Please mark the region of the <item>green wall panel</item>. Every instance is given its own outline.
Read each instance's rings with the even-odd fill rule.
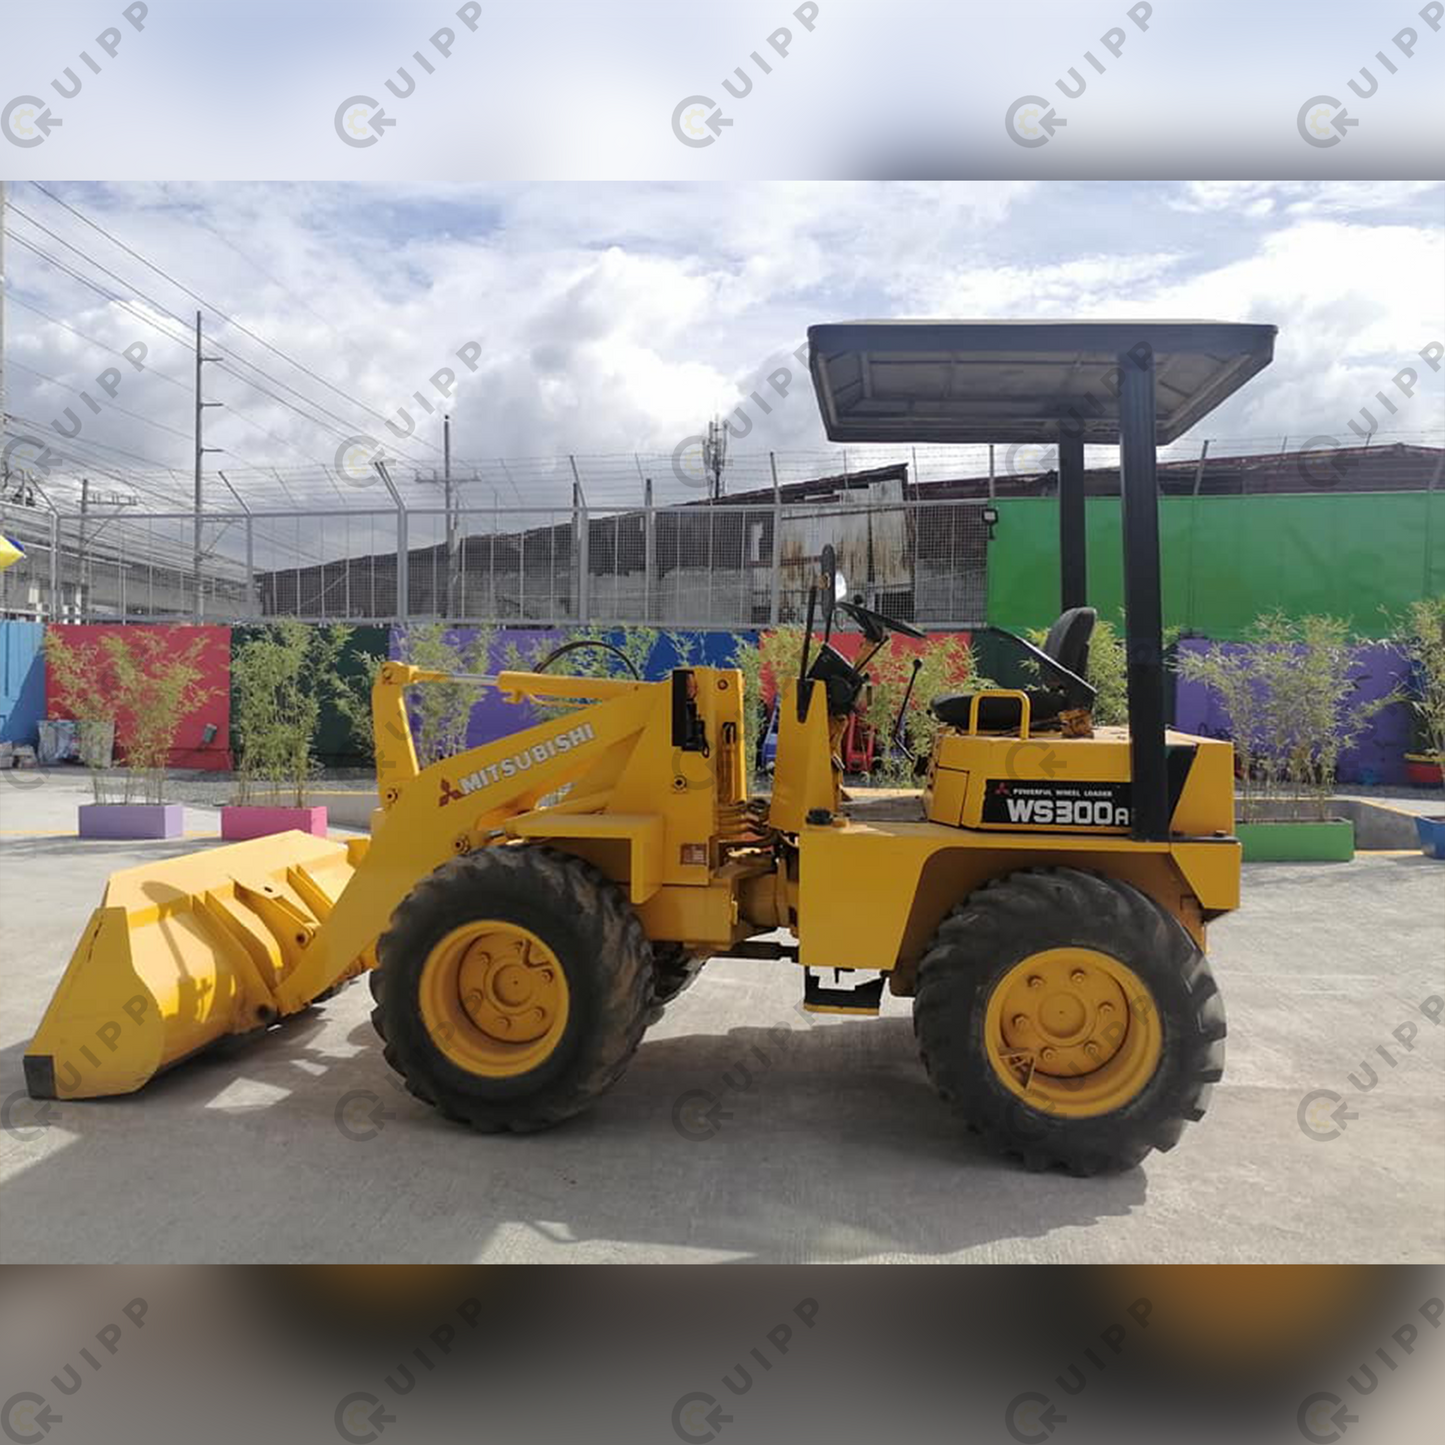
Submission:
[[[356,742],[345,719],[330,706],[323,708],[315,740],[316,755],[325,767],[365,767],[370,765],[370,754]],[[388,657],[389,630],[386,626],[346,624],[352,626],[352,634],[340,658],[339,671],[346,677],[359,677],[364,673],[367,659]],[[232,628],[232,654],[245,641],[266,631],[266,624],[238,624]]]
[[[1222,639],[1240,638],[1254,617],[1275,607],[1291,614],[1328,613],[1348,617],[1362,636],[1384,636],[1388,630],[1386,611],[1397,614],[1412,598],[1445,591],[1445,492],[1163,498],[1159,509],[1165,625]],[[989,551],[988,620],[1014,630],[1048,625],[1058,613],[1058,512],[1054,497],[998,500],[999,522]],[[1094,498],[1086,503],[1090,600],[1103,616],[1118,619],[1122,609],[1122,564],[1118,499]]]

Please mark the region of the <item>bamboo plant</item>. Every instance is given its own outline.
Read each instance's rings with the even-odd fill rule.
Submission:
[[[1325,819],[1341,756],[1356,743],[1378,711],[1398,700],[1398,693],[1368,699],[1359,697],[1360,678],[1356,639],[1345,620],[1325,615],[1292,619],[1273,611],[1254,620],[1244,644],[1212,645],[1202,653],[1184,653],[1177,662],[1181,677],[1204,685],[1216,696],[1229,722],[1240,776],[1241,822],[1260,821],[1264,804],[1281,803],[1298,817]]]
[[[464,683],[432,683],[412,688],[408,701],[416,752],[422,767],[464,751],[472,709],[483,693],[481,685]],[[425,669],[453,673],[486,674],[496,630],[480,626],[461,631],[447,628],[441,621],[410,625],[398,637],[398,653],[401,660]]]
[[[79,756],[90,769],[94,801],[162,803],[167,766],[181,722],[214,696],[216,690],[203,686],[202,654],[206,639],[199,635],[180,645],[172,629],[129,628],[84,641],[67,639],[64,628],[51,628],[44,643],[53,700],[76,717]],[[112,785],[107,740],[117,737],[123,725],[125,765],[119,772],[118,788]]]
[[[285,802],[297,808],[307,806],[308,791],[322,770],[315,752],[315,737],[324,712],[329,708],[345,718],[355,736],[366,740],[370,735],[365,679],[345,677],[339,664],[355,629],[342,625],[313,626],[293,619],[282,619],[238,646],[232,659],[233,735],[236,751],[236,804]]]
[[[1416,599],[1409,607],[1404,618],[1402,645],[1411,666],[1405,693],[1426,753],[1445,766],[1445,595]]]

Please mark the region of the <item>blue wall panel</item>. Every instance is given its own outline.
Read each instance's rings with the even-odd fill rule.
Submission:
[[[45,673],[43,655],[44,623],[6,619],[0,622],[0,740],[33,745],[37,740],[37,726],[45,711]]]

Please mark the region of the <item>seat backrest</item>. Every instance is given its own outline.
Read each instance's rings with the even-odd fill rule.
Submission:
[[[1076,607],[1064,611],[1050,628],[1042,649],[1044,653],[1074,674],[1083,678],[1087,671],[1090,639],[1097,619],[1096,609],[1089,607]]]

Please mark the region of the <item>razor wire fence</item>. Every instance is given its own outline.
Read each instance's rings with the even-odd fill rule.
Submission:
[[[985,614],[987,525],[978,501],[864,501],[822,507],[730,504],[604,511],[583,507],[260,512],[123,514],[97,519],[0,504],[0,529],[21,545],[25,558],[0,577],[0,614],[74,622],[191,620],[233,623],[279,617],[381,623],[437,618],[460,622],[685,626],[726,629],[802,621],[820,547],[832,542],[851,593],[891,615],[937,628],[977,626]]]
[[[831,542],[851,593],[891,616],[931,629],[974,628],[987,618],[989,539],[997,501],[1056,494],[1051,448],[882,448],[729,456],[723,478],[730,493],[712,497],[651,475],[678,460],[672,454],[558,458],[453,464],[451,478],[396,475],[395,485],[340,486],[332,476],[324,494],[273,468],[270,492],[243,470],[228,470],[200,513],[160,492],[122,504],[78,507],[62,476],[0,496],[0,529],[25,555],[0,576],[0,615],[40,621],[244,621],[278,617],[382,623],[438,618],[464,623],[643,625],[733,629],[801,621],[819,548]],[[1434,434],[1346,447],[1318,437],[1297,445],[1206,440],[1159,449],[1160,495],[1208,498],[1441,490],[1445,438]],[[1090,496],[1118,495],[1118,460],[1110,448],[1091,448],[1085,483]]]

